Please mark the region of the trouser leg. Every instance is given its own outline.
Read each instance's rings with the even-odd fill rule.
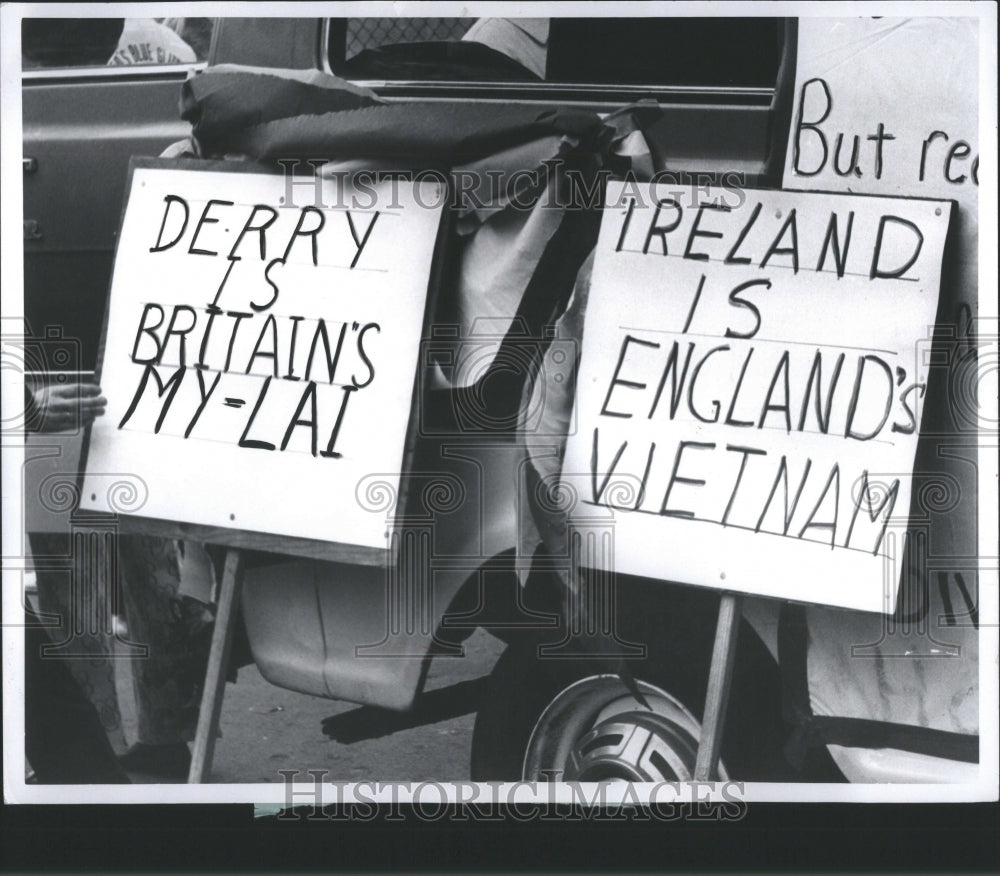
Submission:
[[[128,783],[129,779],[119,764],[95,709],[74,679],[69,668],[70,661],[44,656],[43,647],[51,644],[37,616],[28,615],[25,637],[25,754],[40,784],[63,784]]]
[[[161,745],[194,740],[213,621],[212,614],[204,604],[179,594],[182,542],[151,536],[124,536],[121,540],[120,558],[123,575],[123,592],[126,618],[131,642],[147,647],[145,656],[134,658],[132,663],[138,720],[138,741],[150,745]]]
[[[106,569],[101,563],[85,564],[80,557],[73,557],[71,536],[63,533],[31,533],[30,538],[32,554],[35,559],[39,609],[47,616],[43,621],[55,652],[80,689],[93,705],[111,744],[116,750],[123,751],[126,745],[115,681],[113,634],[111,630],[111,589],[114,583],[104,579]],[[65,568],[45,568],[60,565],[61,560],[69,560]]]

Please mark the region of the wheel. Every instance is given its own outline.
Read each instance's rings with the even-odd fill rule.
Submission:
[[[696,626],[682,648],[636,663],[632,670],[638,687],[652,709],[646,709],[631,695],[620,678],[596,661],[538,659],[536,643],[523,641],[508,646],[491,674],[476,720],[472,741],[471,774],[474,780],[591,780],[619,778],[635,781],[682,781],[693,775],[711,646],[710,630],[699,634]],[[795,769],[785,760],[783,748],[791,730],[783,721],[781,683],[778,668],[757,635],[744,622],[740,632],[722,746],[720,773],[738,781],[835,782],[844,780],[823,746],[810,750],[803,768]],[[705,647],[696,648],[697,640],[704,639]]]
[[[472,744],[472,779],[478,781],[500,780],[577,781],[624,780],[638,782],[690,781],[693,777],[700,727],[694,715],[675,697],[657,685],[638,678],[636,684],[650,707],[640,704],[617,675],[605,672],[593,661],[536,660],[534,645],[511,645],[500,658],[491,676],[487,696],[477,715]],[[719,765],[719,779],[728,778],[724,765]]]

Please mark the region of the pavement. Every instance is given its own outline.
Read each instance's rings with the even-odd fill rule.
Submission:
[[[400,713],[302,694],[274,686],[265,680],[254,665],[240,668],[236,684],[226,684],[220,726],[222,736],[217,740],[210,778],[211,783],[253,783],[284,782],[278,770],[298,770],[306,781],[305,770],[327,770],[326,781],[455,781],[469,779],[471,738],[475,712],[483,681],[504,649],[503,643],[479,629],[465,643],[465,657],[436,657],[432,662],[423,696],[414,711]],[[124,729],[129,742],[135,738],[136,718],[128,661],[119,661],[118,686]],[[132,780],[141,783],[163,781],[133,772]]]

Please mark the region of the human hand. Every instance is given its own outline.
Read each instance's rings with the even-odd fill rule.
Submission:
[[[74,428],[90,426],[97,416],[102,416],[105,412],[107,402],[98,385],[90,383],[72,383],[68,384],[54,384],[36,389],[32,394],[38,417],[38,432],[56,432]]]

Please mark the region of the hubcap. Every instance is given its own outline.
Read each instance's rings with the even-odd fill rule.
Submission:
[[[537,721],[530,738],[525,756],[523,773],[526,780],[577,781],[622,780],[636,782],[690,781],[693,777],[700,730],[699,722],[677,699],[661,689],[642,681],[636,683],[651,708],[646,708],[626,691],[620,678],[614,675],[596,675],[578,681],[564,689],[551,701]],[[721,761],[718,768],[720,780],[728,778]]]

